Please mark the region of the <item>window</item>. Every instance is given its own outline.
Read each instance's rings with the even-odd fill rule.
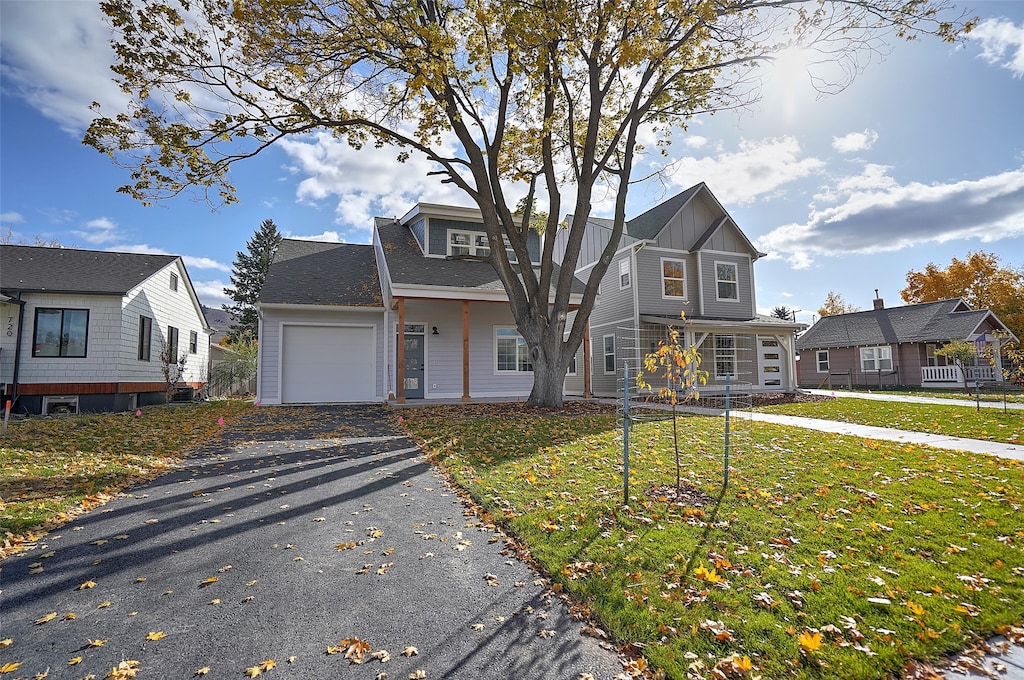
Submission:
[[[57,357],[80,358],[86,356],[89,311],[85,309],[67,309],[37,308],[35,315],[35,332],[32,353],[32,357]]]
[[[198,333],[195,331],[190,331],[189,342],[189,353],[193,354],[197,354],[198,344]]]
[[[575,353],[571,358],[567,370],[567,376],[577,376],[577,359]]]
[[[515,328],[496,328],[496,371],[501,372],[533,372],[532,364],[530,360],[529,349],[525,340]]]
[[[830,370],[829,361],[829,350],[819,350],[816,352],[817,372],[822,373],[828,372]]]
[[[170,276],[170,288],[173,292],[178,290],[178,278],[177,274],[171,273]]]
[[[490,249],[487,234],[479,232],[459,231],[450,230],[448,233],[448,256],[474,256],[485,257],[490,255]]]
[[[619,262],[619,289],[625,289],[630,287],[630,263],[629,259],[625,259]]]
[[[686,298],[685,269],[685,262],[682,260],[663,258],[661,260],[663,283],[663,297],[668,298]]]
[[[735,337],[732,335],[715,335],[715,374],[716,378],[723,378],[736,375],[736,356]]]
[[[860,349],[861,367],[863,371],[888,370],[892,370],[891,348],[888,346],[878,346],[876,347],[864,347]]]
[[[730,300],[739,301],[738,288],[737,267],[736,263],[720,262],[715,261],[715,266],[717,297],[718,300]]]
[[[179,332],[177,328],[172,326],[168,326],[167,343],[167,356],[169,359],[170,363],[176,363],[178,358],[178,344]]]
[[[140,316],[139,328],[138,351],[138,360],[143,361],[151,361],[152,318],[145,316]]]
[[[615,335],[604,335],[603,340],[604,368],[605,374],[615,374]]]

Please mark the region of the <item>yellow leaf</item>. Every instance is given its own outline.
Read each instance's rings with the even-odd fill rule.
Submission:
[[[96,584],[93,580],[88,580],[76,587],[76,590],[81,590],[90,589],[95,588]]]
[[[821,648],[822,644],[822,638],[820,633],[812,633],[806,630],[798,636],[798,641],[802,650],[809,651],[815,651]]]
[[[61,618],[64,620],[75,620],[76,616],[74,612],[68,612]]]
[[[915,615],[920,616],[924,614],[924,608],[922,605],[915,603],[911,601],[907,601],[907,606]]]
[[[120,662],[117,667],[113,668],[106,677],[106,680],[126,680],[135,677],[139,669],[140,663],[135,660],[126,660]]]
[[[427,677],[425,670],[419,669],[408,675],[409,680],[422,680]]]
[[[264,671],[268,671],[274,669],[277,664],[275,660],[271,659],[267,659],[259,664],[260,668]]]
[[[200,582],[199,586],[200,588],[208,586],[219,581],[219,577],[215,576],[212,576]]]
[[[1,640],[0,641],[0,649],[6,648],[12,644],[13,644],[13,639],[9,638]]]
[[[262,673],[262,672],[259,666],[254,666],[246,669],[245,674],[246,677],[252,678],[256,677]]]
[[[83,661],[83,657],[79,656],[71,658],[68,662],[68,665],[76,665],[82,662]]]
[[[97,640],[87,639],[88,647],[100,647],[104,645],[107,641],[106,639],[95,639]]]
[[[104,601],[97,606],[97,608],[105,608],[110,607],[112,603],[109,601]]]
[[[52,620],[57,617],[57,612],[51,612],[35,620],[34,623],[37,625],[41,625],[46,623]]]
[[[195,675],[197,676],[201,676],[206,675],[211,671],[210,667],[206,666],[204,666],[196,671]]]
[[[156,632],[151,632],[147,635],[145,639],[151,641],[156,641],[164,638],[167,635],[162,631],[158,631]]]
[[[413,646],[408,646],[403,649],[403,655],[409,657],[413,656],[418,655],[418,649]]]
[[[9,662],[0,667],[0,674],[10,673],[15,671],[22,666],[23,662]]]

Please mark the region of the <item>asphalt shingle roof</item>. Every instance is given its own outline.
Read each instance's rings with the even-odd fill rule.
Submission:
[[[0,289],[7,291],[102,294],[123,295],[178,258],[173,255],[140,254],[20,245],[0,245]]]
[[[933,302],[823,317],[798,339],[797,350],[833,347],[850,347],[880,344],[911,342],[915,343],[947,341],[951,339],[966,339],[989,314],[989,310],[969,310],[960,298]]]
[[[482,259],[424,257],[411,230],[389,218],[376,218],[376,223],[392,284],[413,286],[418,285],[445,286],[485,291],[504,292],[504,287],[497,273],[490,263]],[[586,284],[574,278],[572,293],[581,295]],[[552,286],[557,285],[558,270],[556,265],[552,280]]]
[[[662,230],[672,217],[704,187],[703,182],[696,185],[665,201],[636,217],[627,221],[625,231],[630,236],[642,240],[652,239]]]
[[[373,245],[328,243],[291,239],[282,239],[267,275],[260,297],[261,303],[349,306],[382,306],[383,304]]]

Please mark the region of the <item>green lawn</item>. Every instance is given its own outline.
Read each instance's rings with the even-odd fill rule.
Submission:
[[[144,408],[140,417],[130,413],[41,418],[11,421],[5,435],[0,436],[0,556],[16,551],[43,531],[66,522],[77,514],[103,504],[124,488],[148,480],[171,468],[191,446],[218,431],[218,418],[233,419],[252,407],[248,402],[215,401],[201,404]]]
[[[838,398],[828,401],[781,404],[759,407],[758,411],[784,414],[961,437],[1011,443],[1024,443],[1024,411],[1012,410],[1005,414],[1001,409],[983,408],[979,411],[965,406],[922,404],[918,403],[879,401],[851,398]]]
[[[712,677],[716,666],[724,677],[881,679],[898,672],[909,659],[934,660],[1004,626],[1024,622],[1024,533],[1018,517],[1024,495],[1024,469],[1018,462],[891,443],[870,441],[760,423],[745,423],[737,434],[730,487],[722,494],[720,447],[723,419],[695,416],[681,418],[684,477],[693,502],[675,505],[664,491],[648,495],[650,489],[675,482],[670,422],[639,424],[630,461],[632,498],[628,508],[622,504],[622,446],[611,415],[541,416],[515,405],[404,410],[405,426],[426,445],[434,458],[495,518],[517,536],[557,583],[593,612],[600,626],[620,642],[642,642],[646,658],[671,678]]]
[[[935,388],[911,388],[905,387],[861,388],[855,387],[851,390],[845,387],[836,387],[835,392],[850,392],[877,393],[897,395],[926,397],[974,401],[975,397],[961,389],[956,390]],[[982,389],[981,401],[1000,402],[1004,400],[1003,391]],[[1016,390],[1007,392],[1004,399],[1009,403],[1024,403],[1024,393],[1018,387]]]

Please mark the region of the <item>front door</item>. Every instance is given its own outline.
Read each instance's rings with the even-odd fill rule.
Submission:
[[[404,376],[405,386],[404,392],[407,399],[424,399],[425,355],[425,324],[405,324]]]
[[[759,378],[761,387],[768,390],[782,390],[783,353],[779,341],[775,339],[760,336],[757,338],[758,350]]]

